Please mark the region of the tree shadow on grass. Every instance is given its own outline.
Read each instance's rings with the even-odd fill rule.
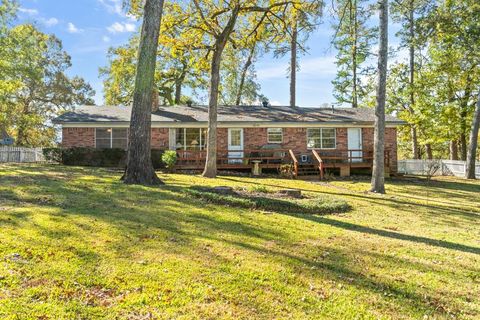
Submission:
[[[320,275],[330,280],[374,292],[383,296],[388,300],[393,300],[401,306],[409,308],[413,305],[413,309],[426,311],[430,310],[437,314],[448,314],[453,312],[455,314],[461,312],[460,307],[448,305],[444,302],[440,301],[441,291],[435,295],[425,287],[412,289],[404,285],[402,281],[388,280],[380,274],[377,276],[371,276],[363,269],[362,264],[348,257],[357,255],[372,256],[378,261],[398,264],[409,269],[422,270],[425,272],[432,272],[431,267],[417,262],[411,262],[400,258],[377,254],[366,251],[346,251],[324,246],[314,248],[319,254],[326,251],[330,253],[327,258],[314,259],[297,254],[295,250],[281,251],[250,243],[234,241],[226,239],[221,240],[231,245],[255,252],[262,253],[269,257],[274,257],[283,261],[290,261],[301,268],[302,272],[309,274],[309,276],[314,278]],[[207,239],[218,240],[216,238],[204,235]],[[409,305],[405,305],[405,299],[408,300]]]
[[[480,255],[480,248],[456,243],[442,240],[431,239],[426,237],[407,235],[401,233],[364,226],[315,215],[310,215],[294,214],[293,216],[297,217],[318,223],[324,224],[351,231],[366,233],[388,238],[425,244],[427,245],[465,252]],[[438,213],[442,213],[446,215],[452,214],[461,216],[466,219],[472,222],[476,222],[480,219],[480,215],[466,211],[460,210],[456,208],[448,208],[437,206],[389,198],[381,198],[354,193],[348,194],[349,193],[330,192],[336,196],[341,196],[359,198],[374,204],[388,205],[397,208],[401,205],[417,206],[434,210]],[[237,181],[238,182],[255,184],[253,182],[241,181],[230,178],[222,177],[221,179]],[[316,191],[308,189],[301,189],[302,191],[309,192],[320,193],[324,194],[329,192]],[[269,185],[267,186],[278,187],[277,185]]]
[[[353,192],[349,193],[341,192],[338,189],[334,191],[306,189],[302,188],[295,188],[303,192],[325,194],[344,197],[347,198],[353,198],[366,201],[374,204],[387,205],[396,208],[401,205],[416,207],[420,207],[432,210],[432,211],[441,212],[447,215],[451,215],[452,214],[460,216],[472,222],[477,222],[480,218],[480,210],[477,214],[469,211],[458,209],[458,207],[442,205],[443,206],[436,206],[433,204],[420,203],[411,201],[388,197],[381,197],[374,195],[370,195],[366,193]],[[247,184],[258,185],[258,183],[236,179],[229,177],[221,177],[220,179]],[[281,187],[278,185],[261,183],[263,185],[277,188]],[[451,194],[447,194],[446,197],[451,196]],[[436,202],[433,199],[432,202]]]
[[[480,248],[452,242],[448,241],[433,239],[425,237],[404,234],[391,231],[372,228],[351,223],[318,216],[309,216],[303,215],[302,218],[311,221],[351,231],[370,234],[393,239],[418,243],[424,244],[436,247],[442,248],[480,255]]]
[[[136,239],[163,231],[175,237],[177,242],[188,243],[192,241],[183,230],[186,224],[195,225],[198,229],[213,233],[226,232],[238,235],[269,239],[281,237],[282,233],[271,228],[260,228],[248,223],[244,220],[236,221],[221,219],[215,220],[200,213],[204,207],[217,209],[212,205],[205,205],[199,206],[198,200],[190,198],[182,192],[183,188],[175,186],[152,187],[134,186],[129,186],[120,182],[104,181],[101,174],[97,174],[98,178],[85,183],[75,180],[86,174],[83,168],[73,170],[69,179],[60,179],[55,176],[36,175],[28,177],[23,171],[9,177],[3,183],[25,188],[21,193],[14,188],[0,188],[0,199],[7,199],[12,206],[39,207],[54,210],[48,213],[50,220],[60,222],[71,221],[72,227],[80,227],[74,218],[80,216],[87,217],[107,223],[124,235]],[[74,232],[70,230],[50,230],[36,224],[35,228],[45,236],[55,239],[74,237],[81,238],[81,232]],[[21,216],[16,216],[15,221],[29,220],[33,213],[28,214],[24,212]],[[96,174],[96,170],[88,168],[87,172]],[[112,178],[107,173],[105,177]]]
[[[333,252],[328,259],[314,260],[310,252],[300,253],[292,243],[281,243],[286,247],[282,250],[267,247],[257,242],[273,240],[283,241],[285,233],[266,225],[255,225],[249,221],[250,217],[233,221],[230,216],[220,215],[222,207],[217,205],[206,205],[182,195],[182,187],[170,186],[159,188],[144,188],[103,181],[101,178],[90,180],[89,184],[62,179],[39,176],[38,179],[48,179],[37,185],[27,185],[33,193],[33,197],[27,197],[10,189],[0,191],[9,201],[52,210],[49,214],[55,219],[62,219],[64,223],[76,225],[78,217],[88,217],[93,220],[99,220],[123,235],[108,244],[108,248],[116,253],[117,257],[132,258],[138,249],[139,242],[144,250],[164,250],[190,258],[191,250],[201,250],[201,254],[207,256],[208,263],[221,265],[229,260],[219,254],[198,248],[200,239],[218,242],[263,254],[280,265],[293,269],[300,267],[313,278],[323,276],[341,283],[358,287],[383,295],[387,293],[393,295],[385,298],[394,300],[401,308],[405,297],[415,309],[428,310],[437,313],[445,313],[446,306],[426,289],[412,289],[402,283],[390,281],[381,277],[374,277],[362,270],[362,265],[348,256],[355,253],[354,249],[336,249],[329,247],[311,247],[317,251],[328,250]],[[480,254],[480,248],[373,228],[313,215],[287,215],[297,219],[301,219],[346,230],[470,253]],[[98,263],[102,258],[94,249],[88,249],[88,241],[82,238],[87,230],[67,233],[50,232],[37,224],[34,228],[46,237],[59,240],[75,238],[83,244],[82,248],[71,248],[72,252],[86,265]],[[375,255],[376,260],[393,262],[397,259],[407,268],[429,270],[426,266],[383,255]],[[57,195],[45,203],[45,195],[51,195],[53,191]],[[29,215],[21,214],[18,219],[28,219]],[[236,210],[239,216],[248,210]],[[210,215],[202,214],[203,209],[210,211]],[[355,254],[365,255],[370,253],[363,251]],[[370,197],[364,196],[365,200],[372,201]],[[12,182],[25,183],[18,180],[10,180]],[[80,169],[78,175],[85,174]]]

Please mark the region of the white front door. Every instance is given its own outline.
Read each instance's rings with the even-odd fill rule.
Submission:
[[[348,143],[349,157],[351,153],[352,158],[352,162],[362,162],[363,153],[362,150],[362,129],[360,128],[348,128]],[[354,150],[352,151],[350,153],[350,150]]]
[[[244,144],[244,137],[242,128],[228,128],[228,156],[230,164],[241,163],[243,162],[244,152],[243,154]]]

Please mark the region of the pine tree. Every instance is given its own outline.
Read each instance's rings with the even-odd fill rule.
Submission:
[[[365,63],[366,59],[371,55],[370,49],[375,40],[375,28],[370,27],[366,24],[373,12],[368,8],[365,0],[337,0],[336,5],[337,21],[334,25],[335,35],[332,41],[334,46],[337,51],[336,59],[337,71],[337,77],[331,82],[334,86],[334,96],[339,103],[347,103],[355,108],[359,106],[366,94],[365,86],[362,82],[362,77],[369,75],[372,71]]]

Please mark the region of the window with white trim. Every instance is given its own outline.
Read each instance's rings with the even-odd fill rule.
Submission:
[[[336,149],[336,128],[307,128],[307,147],[310,149]]]
[[[207,129],[203,128],[179,128],[175,130],[175,146],[176,150],[204,150],[206,145],[207,137]]]
[[[267,130],[267,134],[268,140],[267,138],[268,143],[278,144],[283,142],[283,129],[281,128],[268,128]]]
[[[114,148],[127,149],[128,145],[128,128],[95,128],[95,144],[97,149]]]

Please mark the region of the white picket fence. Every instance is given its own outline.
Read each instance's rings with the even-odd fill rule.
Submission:
[[[466,169],[466,161],[454,160],[398,160],[398,172],[400,173],[416,175],[426,175],[430,169],[432,165],[432,163],[437,162],[440,166],[438,170],[434,175],[451,175],[459,177],[465,177]],[[476,163],[476,177],[480,180],[480,163]]]
[[[42,148],[35,148],[13,147],[8,147],[4,146],[0,148],[0,163],[27,163],[44,162],[45,160],[43,153]]]

